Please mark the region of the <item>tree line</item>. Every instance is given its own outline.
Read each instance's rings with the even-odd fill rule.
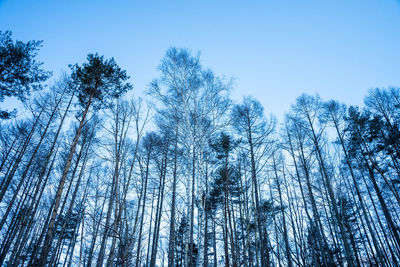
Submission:
[[[54,82],[47,82],[52,73],[42,69],[42,64],[35,59],[41,45],[38,41],[23,42],[12,40],[10,32],[0,32],[0,103],[13,96],[24,103],[24,117],[18,115],[20,111],[0,110],[0,266],[262,266],[400,266],[399,208],[400,161],[400,88],[371,89],[367,94],[362,107],[349,106],[333,100],[325,101],[318,96],[300,95],[279,123],[273,116],[266,117],[259,101],[250,96],[237,103],[230,98],[232,84],[201,65],[200,58],[184,48],[169,48],[158,66],[158,77],[149,83],[145,99],[124,95],[132,89],[127,73],[115,61],[96,54],[89,54],[85,63],[71,65],[68,73]]]

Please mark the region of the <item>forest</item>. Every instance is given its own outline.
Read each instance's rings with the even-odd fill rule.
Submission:
[[[209,266],[256,267],[293,266],[400,266],[400,88],[367,88],[363,106],[348,106],[335,100],[325,100],[316,95],[300,94],[280,122],[251,95],[238,102],[231,99],[232,83],[201,64],[200,56],[185,48],[169,48],[157,67],[158,75],[150,82],[145,95],[135,97],[129,74],[112,58],[107,58],[96,53],[88,55],[82,64],[72,64],[62,77],[54,77],[37,58],[42,43],[38,41],[14,41],[11,32],[0,32],[0,102],[22,102],[23,108],[0,111],[0,266]]]

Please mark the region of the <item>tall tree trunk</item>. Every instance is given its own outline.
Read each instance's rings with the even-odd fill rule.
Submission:
[[[154,209],[154,205],[155,191],[154,189],[152,195],[151,208],[150,219],[148,227],[149,227],[148,234],[147,250],[146,257],[146,262],[145,266],[149,266],[150,249],[151,245],[152,227],[153,217]],[[154,229],[156,226],[156,221],[154,224]],[[156,214],[158,212],[158,208],[157,206],[157,210]],[[155,233],[155,228],[154,231]],[[158,206],[158,203],[157,204]]]
[[[327,251],[328,247],[328,243],[326,238],[324,232],[318,211],[312,187],[310,179],[309,168],[308,169],[306,158],[304,154],[304,150],[303,145],[300,134],[295,128],[296,140],[300,150],[299,152],[300,164],[304,173],[304,176],[308,193],[308,196],[311,203],[311,210],[313,215],[313,219],[308,213],[308,209],[305,210],[310,223],[311,224],[316,223],[317,234],[320,238],[317,239],[320,248],[323,248],[322,254],[323,256],[324,266],[329,266],[328,262],[332,263],[333,259],[331,253]],[[301,181],[300,176],[300,171],[294,151],[291,134],[287,132],[291,157],[292,157],[300,189],[305,207],[307,207],[306,199],[302,189]]]
[[[104,208],[109,190],[110,187],[108,185],[105,193],[103,202],[101,205],[99,220],[94,227],[94,230],[92,236],[91,244],[89,250],[87,264],[87,266],[92,266],[93,256],[97,238],[101,222],[100,224],[100,222],[103,216]],[[96,190],[96,203],[95,207],[97,207],[97,200],[99,196],[99,190]],[[94,223],[95,219],[95,217],[93,221]]]
[[[190,234],[189,253],[189,267],[193,267],[193,260],[194,238],[193,240],[194,232],[194,211],[195,191],[195,164],[196,160],[195,147],[195,143],[193,143],[192,154],[192,175],[191,202],[191,209],[190,230]]]
[[[258,232],[260,239],[260,249],[261,267],[270,267],[270,261],[268,248],[265,247],[265,243],[262,239],[264,235],[263,232],[263,227],[260,214],[260,205],[258,184],[256,172],[256,167],[254,150],[254,146],[252,136],[252,131],[251,127],[250,120],[248,120],[248,140],[250,149],[251,169],[252,180],[254,189],[255,205],[255,216],[257,223]]]
[[[42,231],[47,231],[46,237],[44,241],[42,252],[40,256],[39,262],[38,262],[40,266],[44,266],[47,261],[47,257],[51,247],[51,241],[54,233],[55,227],[55,223],[57,214],[61,199],[64,186],[72,160],[84,123],[91,104],[92,103],[93,93],[92,93],[89,98],[88,102],[83,113],[80,123],[75,135],[63,172],[62,176],[60,180],[55,199],[49,223],[46,230],[46,226]]]
[[[161,222],[163,207],[164,195],[165,183],[165,179],[167,170],[168,152],[168,147],[165,148],[165,149],[163,162],[161,170],[160,188],[160,192],[157,206],[158,206],[156,216],[155,229],[152,248],[151,257],[150,267],[152,267],[156,266],[156,260],[158,247],[158,243],[160,230]]]
[[[203,267],[208,267],[208,244],[209,240],[208,231],[208,215],[209,217],[208,210],[208,163],[206,159],[205,174],[205,191],[203,194],[203,198],[204,218],[205,223],[204,230],[204,241],[203,248],[204,246],[203,255]]]
[[[272,155],[273,159],[273,165],[275,177],[275,180],[278,191],[279,200],[281,211],[282,217],[283,237],[285,245],[285,252],[287,261],[287,265],[288,267],[292,267],[293,265],[291,257],[291,252],[289,243],[288,232],[286,221],[286,217],[284,207],[283,198],[282,200],[281,183],[277,172],[277,168],[274,154]]]
[[[174,155],[174,159],[172,187],[171,213],[170,218],[169,236],[168,253],[168,266],[170,267],[174,267],[175,263],[175,224],[176,195],[177,175],[177,171],[178,137],[178,123],[176,123],[175,132],[175,136]]]
[[[146,162],[146,166],[145,179],[143,197],[142,210],[140,220],[139,232],[138,239],[137,251],[136,260],[136,267],[139,267],[140,265],[140,256],[141,252],[142,234],[144,217],[144,213],[146,202],[147,187],[149,172],[149,171],[150,151],[148,151]]]

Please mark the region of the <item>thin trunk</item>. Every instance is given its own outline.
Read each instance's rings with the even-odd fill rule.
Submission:
[[[151,210],[150,217],[148,235],[147,249],[146,258],[146,262],[145,266],[149,266],[150,249],[151,245],[152,224],[153,220],[154,206],[155,190],[153,190],[151,206]],[[154,228],[156,227],[156,223],[155,221]],[[157,208],[157,213],[158,211],[158,207]],[[159,194],[158,197],[159,199]],[[155,228],[154,231],[155,233]],[[158,203],[156,204],[158,205]]]
[[[252,136],[252,131],[251,127],[250,120],[248,120],[248,140],[250,148],[251,170],[253,186],[254,186],[254,193],[256,209],[255,210],[255,217],[257,222],[258,234],[260,238],[260,251],[261,263],[261,267],[270,267],[270,261],[269,252],[264,243],[262,239],[264,235],[262,230],[263,228],[260,212],[260,203],[259,196],[258,183],[256,173],[256,167],[254,150],[254,146]]]
[[[205,174],[205,191],[203,195],[203,199],[204,203],[203,202],[204,214],[205,225],[204,230],[204,243],[203,248],[204,246],[203,257],[203,267],[208,267],[208,243],[209,239],[208,234],[208,188],[208,162],[206,159]]]
[[[322,254],[324,263],[324,266],[329,266],[328,262],[333,262],[333,259],[331,253],[327,251],[328,245],[320,219],[310,179],[309,169],[307,163],[306,158],[304,154],[303,144],[301,139],[300,134],[296,128],[297,142],[299,146],[300,152],[299,150],[300,163],[303,170],[309,199],[311,203],[311,210],[313,215],[313,219],[308,213],[307,204],[302,188],[302,185],[300,177],[300,170],[298,166],[297,167],[297,162],[291,137],[290,133],[288,131],[287,135],[290,147],[290,152],[295,168],[297,178],[299,183],[303,201],[306,209],[306,213],[309,220],[310,224],[316,223],[317,235],[321,237],[317,241],[319,246],[322,250]]]
[[[293,265],[291,257],[290,245],[289,244],[288,231],[286,222],[286,218],[282,196],[281,187],[277,171],[277,168],[274,155],[273,156],[273,166],[275,175],[275,179],[278,191],[280,207],[281,207],[282,220],[283,232],[283,237],[285,245],[285,252],[287,261],[287,265],[288,267],[292,267]]]
[[[147,187],[149,172],[149,171],[150,151],[148,151],[146,162],[146,167],[145,180],[143,198],[142,210],[141,214],[139,230],[138,241],[137,249],[136,262],[136,267],[139,267],[140,265],[141,244],[142,242],[142,233],[144,217],[144,213],[146,202],[147,191]]]
[[[29,170],[42,143],[52,122],[60,103],[63,95],[61,95],[54,108],[40,137],[39,141],[36,145],[34,150],[31,155],[29,160],[21,176],[18,184],[14,192],[13,196],[7,209],[3,216],[2,222],[0,224],[0,229],[2,229],[4,222],[3,222],[7,217],[11,209],[12,205],[17,197],[19,193],[19,191],[24,182]],[[1,191],[0,194],[0,203],[3,195]],[[10,174],[14,175],[15,171]],[[8,187],[9,183],[7,184],[6,182],[6,186]],[[11,181],[11,177],[9,181]],[[6,187],[3,188],[6,189]]]
[[[15,174],[24,155],[26,151],[29,146],[30,142],[36,128],[40,121],[38,120],[42,117],[41,116],[45,109],[46,104],[45,102],[40,112],[35,119],[31,128],[27,136],[24,141],[23,145],[20,152],[18,153],[18,157],[13,161],[14,163],[12,167],[8,173],[7,173],[6,177],[2,182],[0,186],[0,203],[1,203],[10,184]]]
[[[100,215],[98,216],[99,220],[96,224],[94,231],[92,235],[92,239],[89,251],[88,257],[88,261],[87,266],[91,267],[92,265],[94,251],[98,234],[101,223],[100,222],[103,216],[104,208],[107,198],[109,186],[107,186],[107,189],[105,194],[104,197],[103,203],[101,204]],[[97,190],[95,199],[97,200],[99,196],[99,194],[98,196],[99,190]],[[97,201],[96,203],[95,207],[97,207]],[[93,221],[94,222],[96,217],[95,216]]]
[[[175,130],[175,134],[174,157],[173,175],[172,186],[172,193],[171,208],[170,223],[169,234],[168,255],[168,266],[170,267],[174,267],[175,263],[175,229],[175,222],[176,196],[177,174],[177,170],[178,138],[178,124],[177,122]]]
[[[159,200],[157,202],[158,209],[157,209],[155,226],[155,230],[153,239],[153,243],[151,257],[150,267],[152,267],[156,266],[156,260],[158,247],[158,243],[160,230],[161,222],[163,207],[164,196],[165,180],[167,169],[168,152],[168,148],[167,147],[164,156],[164,162],[162,165],[160,188]]]
[[[348,266],[351,267],[355,266],[354,262],[354,258],[350,248],[342,221],[339,214],[334,193],[326,167],[325,162],[323,158],[319,142],[316,134],[314,128],[313,123],[310,117],[308,112],[306,111],[306,115],[312,135],[312,138],[317,155],[318,161],[321,168],[327,190],[334,216],[335,220],[339,227],[341,236],[341,240],[344,246],[345,254]]]
[[[54,206],[48,227],[42,230],[47,232],[39,262],[38,262],[40,266],[44,266],[47,261],[47,257],[51,247],[51,241],[54,233],[56,217],[58,212],[58,208],[60,204],[61,199],[64,186],[68,173],[75,151],[85,120],[91,104],[92,103],[93,93],[92,93],[89,98],[88,102],[84,111],[78,128],[73,141],[63,172],[62,176],[60,180],[56,195],[55,201],[54,202]]]
[[[214,261],[213,263],[214,267],[217,267],[217,258],[216,241],[216,228],[214,219],[212,220],[213,224],[212,222],[213,234],[213,255]]]
[[[194,232],[194,211],[195,191],[195,163],[196,159],[195,150],[195,144],[193,144],[192,159],[192,187],[191,194],[192,192],[191,199],[191,213],[190,230],[190,234],[189,253],[189,267],[193,267],[193,254],[194,244],[193,245],[194,238],[193,240]]]

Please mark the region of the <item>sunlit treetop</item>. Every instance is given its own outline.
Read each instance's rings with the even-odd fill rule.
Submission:
[[[116,63],[113,58],[109,59],[104,59],[104,56],[100,56],[96,53],[87,55],[87,62],[79,66],[78,64],[70,65],[72,72],[71,76],[72,82],[71,82],[73,90],[77,90],[77,94],[79,101],[82,106],[86,106],[88,103],[93,105],[94,109],[106,108],[112,106],[112,99],[121,97],[125,93],[134,87],[127,81],[130,77],[126,73],[126,71],[121,69]]]

